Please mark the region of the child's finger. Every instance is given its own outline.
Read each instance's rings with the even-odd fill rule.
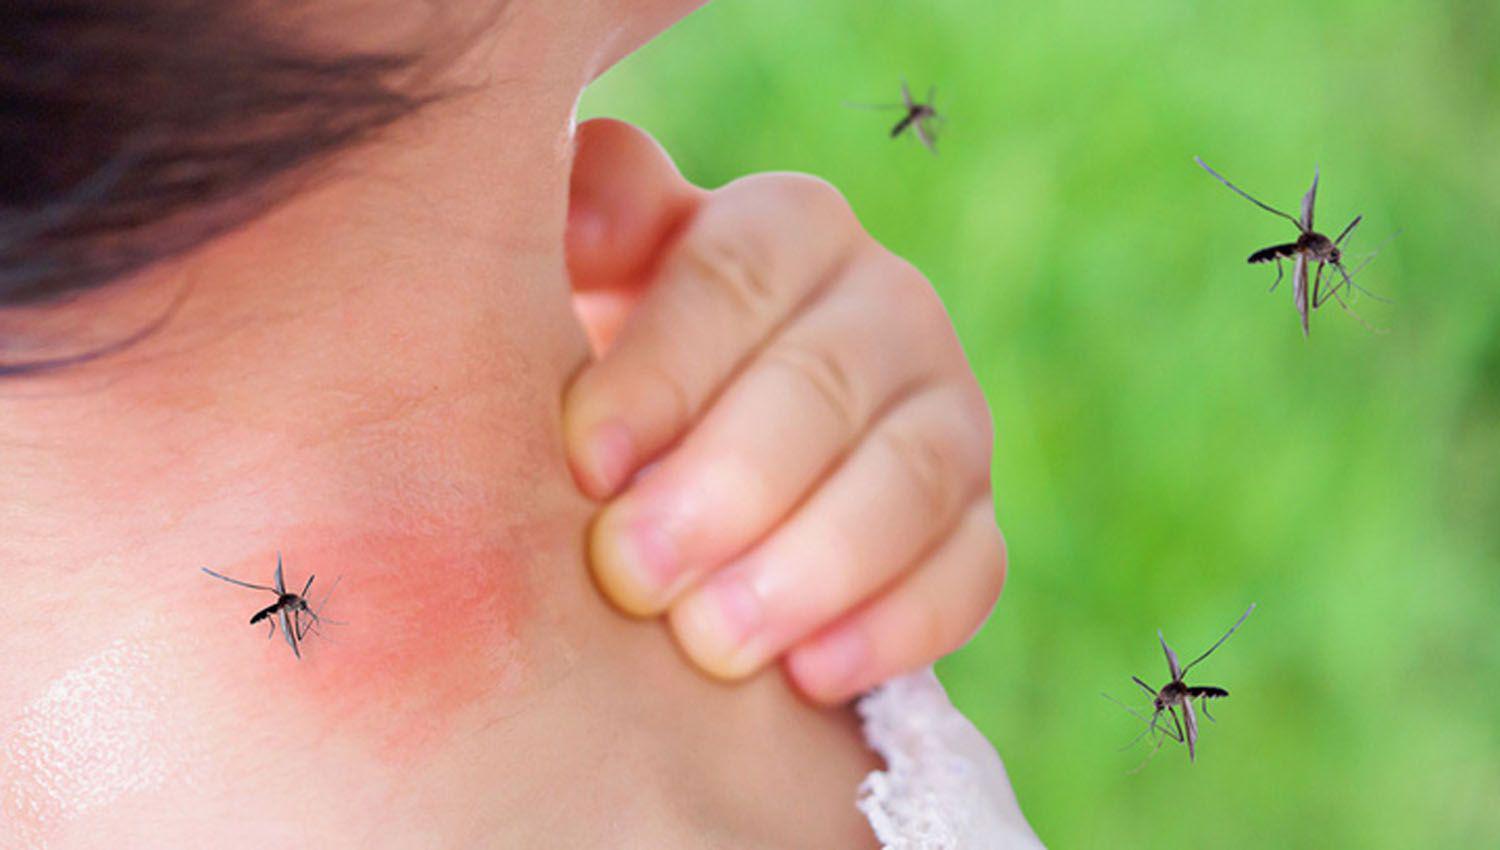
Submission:
[[[787,656],[786,669],[796,686],[813,701],[826,704],[840,703],[885,680],[923,666],[961,647],[982,625],[998,599],[1006,574],[1005,546],[995,521],[992,501],[985,499],[973,503],[955,534],[907,578],[866,605],[795,648]]]
[[[565,254],[577,313],[597,353],[609,349],[623,321],[646,291],[648,269],[665,244],[708,193],[689,184],[677,170],[670,157],[651,136],[630,124],[609,119],[593,119],[578,126],[570,182]]]
[[[947,315],[924,278],[907,264],[884,251],[866,251],[825,294],[794,319],[738,375],[678,447],[606,509],[590,532],[591,564],[601,587],[619,607],[642,616],[664,611],[683,590],[766,535],[856,442],[878,412],[928,381],[937,382],[940,368],[956,373],[963,368],[962,353],[948,329]]]
[[[739,366],[809,296],[832,277],[854,247],[857,223],[842,196],[821,181],[792,174],[749,177],[718,190],[693,218],[666,253],[650,287],[609,352],[580,375],[568,389],[565,408],[565,432],[570,458],[583,488],[596,498],[612,494],[638,467],[676,440]]]
[[[641,287],[643,273],[678,227],[708,193],[686,182],[665,150],[647,133],[625,122],[609,119],[594,119],[583,123],[575,130],[573,167],[570,175],[568,216],[565,234],[566,255],[571,284],[576,291],[616,290],[626,278],[631,286]]]
[[[793,517],[738,562],[712,575],[669,610],[671,623],[684,650],[706,671],[726,679],[745,676],[893,581],[952,530],[972,502],[988,493],[989,419],[976,388],[947,386],[930,390],[902,403],[878,422],[866,439]]]

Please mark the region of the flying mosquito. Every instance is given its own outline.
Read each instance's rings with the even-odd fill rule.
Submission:
[[[901,83],[902,97],[902,104],[870,104],[846,103],[846,106],[868,109],[889,110],[900,109],[906,113],[892,128],[889,135],[893,139],[898,137],[910,129],[929,151],[936,155],[936,130],[943,120],[935,108],[935,88],[930,86],[925,101],[919,102],[913,99],[905,79]]]
[[[318,614],[309,604],[307,595],[316,575],[310,575],[300,594],[288,592],[284,584],[282,560],[278,551],[273,587],[248,583],[221,574],[207,568],[202,568],[203,572],[217,579],[243,587],[270,592],[277,596],[277,601],[255,613],[249,621],[252,626],[263,620],[269,621],[268,639],[274,636],[278,621],[286,641],[297,658],[301,658],[299,644],[308,632],[314,630],[320,623],[343,624],[327,618],[320,618]],[[336,580],[334,586],[324,598],[325,604],[340,580]],[[302,616],[307,615],[308,620],[304,622]]]
[[[1351,290],[1365,291],[1352,282],[1362,265],[1351,274],[1343,263],[1343,242],[1363,219],[1358,214],[1343,230],[1336,239],[1331,239],[1314,229],[1314,209],[1319,177],[1317,169],[1310,188],[1302,199],[1300,219],[1260,201],[1239,188],[1215,171],[1200,158],[1195,157],[1195,162],[1212,176],[1232,191],[1259,207],[1292,222],[1300,232],[1296,241],[1263,248],[1251,254],[1246,262],[1254,264],[1276,261],[1278,270],[1277,277],[1270,290],[1276,289],[1284,275],[1283,259],[1294,259],[1294,301],[1301,318],[1302,328],[1306,337],[1310,332],[1309,319],[1310,310],[1318,308],[1331,297],[1336,298],[1345,309],[1349,309],[1339,294],[1340,287],[1346,286]],[[1321,292],[1321,279],[1326,265],[1332,265],[1342,277],[1342,281],[1334,283],[1327,293]],[[1311,286],[1311,298],[1309,302],[1309,265],[1318,264]]]
[[[1154,689],[1139,677],[1132,676],[1132,680],[1152,697],[1153,712],[1148,719],[1126,706],[1133,715],[1149,724],[1131,744],[1146,734],[1159,731],[1178,743],[1186,743],[1190,753],[1190,761],[1194,761],[1198,729],[1193,700],[1198,700],[1203,713],[1210,721],[1214,720],[1208,710],[1208,700],[1227,697],[1229,691],[1217,686],[1192,686],[1184,682],[1185,676],[1192,668],[1210,655],[1229,638],[1254,610],[1256,606],[1253,602],[1234,625],[1210,648],[1184,667],[1180,666],[1175,652],[1169,647],[1160,629],[1158,635],[1173,679],[1159,689]],[[1164,711],[1172,718],[1175,729],[1167,726],[1162,718]],[[1151,755],[1160,748],[1163,739],[1159,739]],[[1179,719],[1177,711],[1180,707],[1183,716]]]

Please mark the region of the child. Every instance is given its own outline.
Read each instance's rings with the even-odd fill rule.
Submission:
[[[691,659],[722,677],[744,677],[785,652],[792,680],[812,698],[833,703],[962,643],[998,594],[1002,562],[988,497],[989,419],[935,298],[917,274],[864,237],[835,192],[804,178],[757,177],[707,195],[682,184],[648,140],[617,124],[582,130],[575,170],[567,132],[580,87],[685,10],[680,4],[539,2],[457,10],[461,55],[400,3],[350,2],[277,23],[252,4],[135,0],[123,16],[118,3],[6,4],[0,23],[21,45],[0,94],[15,109],[0,154],[9,165],[0,242],[0,457],[4,457],[0,663],[0,846],[870,846],[870,825],[849,804],[861,777],[880,767],[845,710],[811,710],[775,675],[727,688],[690,672],[654,623],[612,616],[586,575],[585,535],[600,588],[634,614],[665,612]],[[902,679],[865,706],[889,772],[870,779],[866,809],[884,841],[945,833],[976,847],[1030,843],[997,762],[926,678]],[[201,575],[200,567],[262,585],[278,561],[299,589],[315,573],[337,592],[308,600],[328,625],[305,638],[301,661],[245,623],[265,599]],[[591,365],[586,329],[606,354]]]

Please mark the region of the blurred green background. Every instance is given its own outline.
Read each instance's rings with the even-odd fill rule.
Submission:
[[[603,77],[584,99],[583,114],[620,116],[652,131],[696,183],[713,186],[761,169],[811,171],[839,185],[880,240],[924,269],[945,298],[996,414],[998,515],[1010,545],[1012,574],[995,617],[969,647],[939,667],[957,702],[998,745],[1033,826],[1052,847],[1500,847],[1500,249],[1500,5],[1490,0],[1335,2],[872,2],[868,0],[718,0]],[[1331,231],[1363,212],[1355,255],[1404,227],[1360,279],[1394,303],[1357,302],[1375,334],[1330,302],[1302,339],[1287,284],[1268,296],[1273,270],[1243,263],[1252,249],[1294,237],[1291,226],[1233,196],[1191,163],[1196,153],[1262,200],[1294,211],[1317,163],[1323,167],[1318,222]],[[1121,752],[1140,724],[1099,693],[1142,702],[1128,675],[1165,681],[1158,626],[1185,658],[1204,650],[1254,600],[1261,606],[1239,633],[1190,678],[1232,690],[1204,731],[1197,765],[1173,746],[1133,776],[1148,747]],[[893,101],[903,75],[919,93],[934,84],[947,122],[935,158],[910,139],[885,136],[898,115],[845,109],[843,101]]]

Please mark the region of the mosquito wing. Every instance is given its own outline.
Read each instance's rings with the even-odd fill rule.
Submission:
[[[1160,629],[1158,633],[1160,642],[1165,654],[1173,681],[1177,681],[1181,680],[1183,673],[1175,652],[1168,646]]]
[[[1190,755],[1190,762],[1195,760],[1195,746],[1198,735],[1198,730],[1196,717],[1191,700],[1186,700],[1182,703],[1184,726],[1184,734]]]
[[[1299,252],[1295,261],[1294,276],[1294,301],[1301,318],[1302,327],[1305,338],[1310,332],[1309,320],[1308,289],[1308,261],[1305,253]]]
[[[1311,186],[1302,201],[1301,212],[1301,229],[1308,234],[1314,232],[1314,208],[1319,179],[1319,169],[1315,167],[1315,175]]]
[[[292,627],[286,610],[287,606],[281,606],[278,612],[278,619],[286,641],[291,648],[295,656],[300,660],[300,651],[297,640],[297,634]]]
[[[932,153],[936,155],[935,139],[925,119],[914,122],[913,126],[916,134],[921,143]]]
[[[284,586],[282,559],[281,555],[278,551],[277,556],[277,565],[275,573],[275,590],[278,594],[285,595],[286,591]]]
[[[903,77],[901,84],[902,100],[905,108],[909,110],[913,107],[915,103],[910,93],[907,81]]]

